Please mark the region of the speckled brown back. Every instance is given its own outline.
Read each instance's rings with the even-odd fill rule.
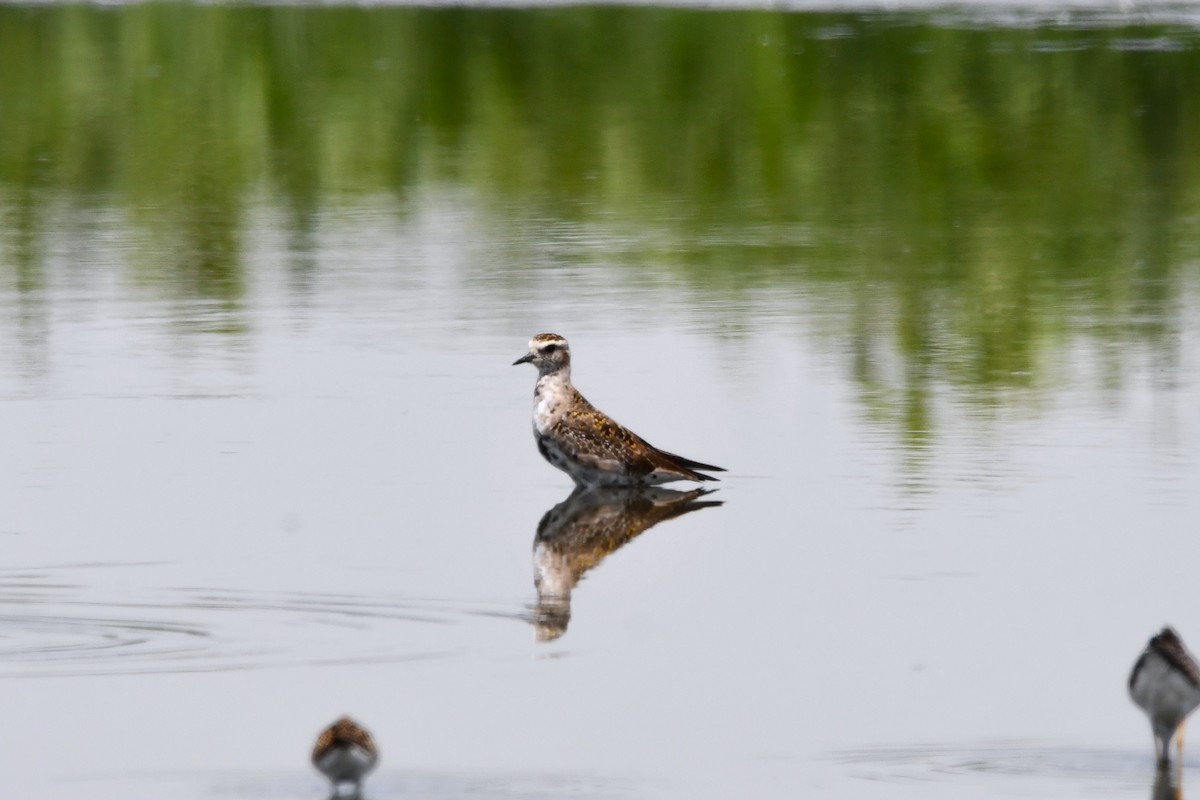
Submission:
[[[648,475],[657,469],[676,472],[693,480],[715,480],[697,472],[688,465],[697,464],[657,449],[595,408],[578,391],[574,391],[569,408],[561,417],[551,432],[558,443],[578,454],[617,461],[623,464],[628,475],[638,477]],[[720,469],[709,465],[698,465],[697,468]]]
[[[312,753],[312,759],[314,763],[331,750],[338,747],[357,746],[369,754],[377,755],[376,745],[368,732],[348,717],[342,717],[322,732],[317,740]]]

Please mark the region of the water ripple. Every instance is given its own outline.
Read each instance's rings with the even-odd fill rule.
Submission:
[[[838,751],[830,756],[831,760],[848,765],[858,777],[885,782],[944,781],[949,778],[985,775],[1095,782],[1115,791],[1143,786],[1155,776],[1155,765],[1152,751],[1148,747],[1143,751],[1045,746],[1021,742],[999,742],[965,746],[932,744],[868,747]],[[1189,760],[1184,766],[1192,768],[1200,765]]]
[[[459,773],[408,768],[390,773],[386,768],[372,776],[365,796],[378,798],[409,797],[427,800],[450,800],[485,797],[497,800],[521,798],[525,800],[602,800],[629,799],[648,795],[637,780],[606,775],[550,771]],[[135,797],[212,798],[267,800],[328,797],[327,784],[309,769],[281,772],[247,772],[215,771],[110,774],[86,776],[77,780],[90,796],[120,796]]]
[[[430,646],[418,650],[395,644],[394,625],[448,626],[472,619],[509,619],[527,622],[528,613],[517,604],[465,604],[435,599],[297,591],[264,591],[202,586],[157,588],[97,585],[102,568],[134,568],[147,565],[87,564],[0,571],[0,678],[219,671],[288,666],[395,662],[443,657],[457,648],[435,636],[423,637]]]

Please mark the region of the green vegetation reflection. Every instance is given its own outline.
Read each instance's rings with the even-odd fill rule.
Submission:
[[[46,279],[38,231],[61,222],[64,198],[83,237],[97,222],[87,209],[115,207],[148,241],[134,256],[136,277],[184,299],[213,301],[230,312],[228,330],[236,331],[246,281],[243,238],[247,209],[264,188],[289,216],[292,247],[304,252],[318,212],[343,202],[388,192],[402,214],[418,190],[433,183],[466,186],[500,220],[600,221],[638,244],[607,259],[676,275],[703,291],[734,300],[751,290],[786,286],[838,300],[834,331],[852,347],[854,373],[868,407],[893,419],[918,445],[929,430],[931,386],[946,381],[989,403],[1038,382],[1080,334],[1114,345],[1140,341],[1173,359],[1182,291],[1195,279],[1200,223],[1200,52],[1195,31],[1165,26],[957,28],[934,25],[925,16],[797,14],[598,7],[528,10],[191,6],[155,3],[129,6],[0,6],[0,278],[20,295],[37,295]],[[1108,371],[1120,372],[1121,346],[1105,347]],[[755,325],[727,309],[730,330]],[[298,256],[300,272],[318,267]]]

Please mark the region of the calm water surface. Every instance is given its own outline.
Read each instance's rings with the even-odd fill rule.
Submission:
[[[0,745],[9,794],[43,798],[325,798],[327,790],[306,762],[317,730],[345,711],[372,728],[384,755],[367,797],[621,798],[1058,796],[1169,797],[1175,787],[1155,785],[1148,725],[1125,696],[1124,679],[1145,639],[1166,621],[1200,646],[1195,580],[1200,539],[1200,38],[1188,22],[1120,12],[1005,23],[940,14],[802,14],[601,8],[515,11],[158,6],[0,8],[0,680],[9,714]],[[593,402],[662,447],[730,469],[714,494],[570,497],[570,480],[541,461],[528,430],[533,369],[509,367],[535,331],[570,337],[576,383]]]

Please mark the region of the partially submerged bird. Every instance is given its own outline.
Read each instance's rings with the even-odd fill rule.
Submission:
[[[552,465],[568,473],[578,486],[644,486],[680,480],[705,481],[718,480],[704,472],[724,472],[722,468],[688,459],[657,449],[592,406],[573,386],[570,379],[570,349],[564,337],[551,333],[541,333],[530,340],[528,353],[515,361],[514,365],[531,362],[539,370],[534,395],[533,427],[538,450]]]
[[[359,794],[364,776],[374,768],[378,760],[378,752],[374,741],[368,732],[348,717],[342,717],[323,731],[318,738],[313,749],[312,764],[332,782],[335,796],[339,794],[342,787],[348,784],[352,786],[353,797]]]
[[[1200,667],[1175,631],[1169,627],[1165,627],[1152,638],[1134,666],[1129,679],[1129,690],[1132,701],[1148,715],[1152,728],[1159,765],[1170,763],[1170,749],[1173,741],[1182,756],[1183,734],[1186,718],[1200,703]]]

